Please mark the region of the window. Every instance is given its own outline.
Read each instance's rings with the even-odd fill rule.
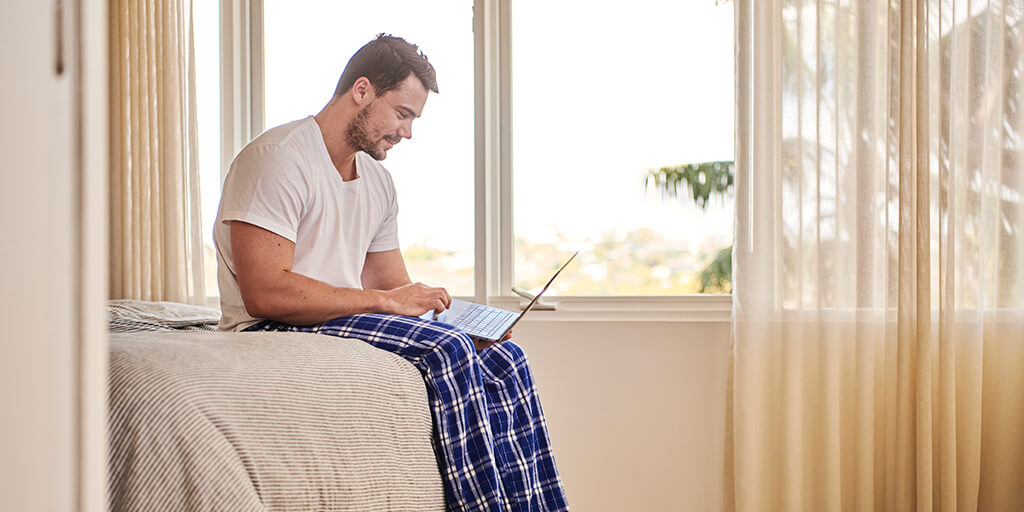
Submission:
[[[420,46],[437,70],[440,94],[431,94],[420,119],[413,124],[413,138],[399,143],[383,162],[395,181],[400,206],[399,235],[406,263],[414,279],[429,283],[442,283],[455,295],[473,295],[473,199],[474,195],[473,122],[473,60],[472,1],[430,2],[403,0],[384,3],[354,3],[331,0],[264,0],[265,125],[269,128],[319,112],[333,94],[342,70],[353,52],[382,32],[392,33]]]
[[[431,96],[412,138],[391,151],[384,163],[395,179],[401,205],[400,240],[413,279],[445,285],[454,294],[511,306],[512,286],[527,290],[537,288],[574,249],[582,255],[559,279],[555,293],[565,296],[676,296],[696,292],[699,272],[731,243],[733,216],[729,194],[713,195],[706,209],[697,208],[686,192],[667,198],[643,179],[658,168],[733,160],[733,20],[732,3],[639,0],[619,9],[589,2],[484,0],[434,3],[405,0],[383,4],[343,4],[329,0],[231,0],[231,5],[253,6],[233,15],[252,31],[251,67],[252,103],[241,102],[236,116],[253,116],[252,133],[318,112],[329,99],[348,57],[381,30],[399,35],[420,46],[438,70],[440,94]],[[263,25],[246,25],[250,11]]]
[[[541,286],[571,250],[582,250],[574,270],[559,277],[557,292],[573,295],[676,295],[696,292],[699,273],[732,241],[732,198],[713,198],[703,211],[685,196],[667,198],[643,185],[649,169],[697,163],[733,160],[733,4],[716,5],[713,1],[638,0],[627,3],[518,1],[512,4],[512,50],[514,227],[515,231],[514,283],[523,289]]]

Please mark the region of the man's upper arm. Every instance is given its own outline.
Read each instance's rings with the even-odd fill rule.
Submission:
[[[411,283],[402,255],[399,249],[377,252],[367,252],[361,277],[361,281],[364,289],[390,290]]]
[[[293,241],[297,239],[298,229],[310,196],[309,180],[304,177],[306,173],[294,151],[271,145],[259,145],[243,149],[232,163],[231,170],[224,184],[221,200],[219,220],[228,222],[241,221],[257,226]]]
[[[240,293],[247,310],[252,314],[261,311],[267,293],[273,293],[273,284],[292,268],[295,244],[288,239],[255,225],[240,221],[234,221],[229,223],[232,255]]]

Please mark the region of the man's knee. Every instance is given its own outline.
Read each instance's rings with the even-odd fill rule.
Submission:
[[[523,349],[517,344],[511,341],[507,341],[496,344],[490,348],[496,350],[505,355],[507,359],[517,363],[526,360],[526,355]]]
[[[526,369],[528,364],[525,353],[521,347],[513,342],[508,341],[496,344],[484,350],[479,353],[481,364],[487,369],[487,373],[491,375],[497,380],[505,380],[512,375],[519,374]]]
[[[470,357],[475,351],[475,345],[469,336],[461,332],[450,331],[442,334],[438,337],[437,342],[438,347],[450,357],[454,360],[461,360]]]

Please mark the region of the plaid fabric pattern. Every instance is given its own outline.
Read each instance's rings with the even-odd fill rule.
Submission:
[[[420,370],[424,377],[436,427],[434,443],[444,479],[449,511],[568,511],[564,488],[555,466],[546,424],[531,370],[522,349],[511,342],[502,342],[478,353],[467,335],[453,326],[423,319],[392,315],[364,314],[340,318],[314,326],[294,326],[272,321],[262,321],[246,330],[310,332],[357,339],[401,356]]]

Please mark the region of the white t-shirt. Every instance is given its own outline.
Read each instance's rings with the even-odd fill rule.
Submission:
[[[242,221],[261,227],[296,243],[292,271],[337,287],[361,289],[361,274],[367,253],[398,249],[397,224],[398,207],[394,185],[389,172],[370,156],[359,151],[356,156],[357,179],[345,182],[332,162],[315,118],[309,117],[268,130],[251,142],[235,157],[224,183],[214,234],[218,263],[218,277],[222,314],[219,329],[224,330],[242,330],[260,321],[245,310],[239,290],[230,243],[230,221]]]

